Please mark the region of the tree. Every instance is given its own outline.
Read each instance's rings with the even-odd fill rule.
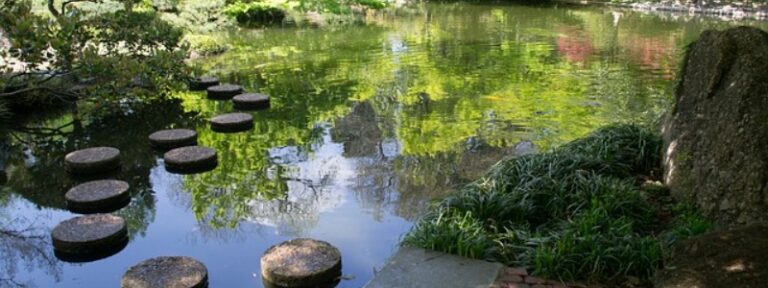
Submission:
[[[187,47],[181,43],[182,31],[161,20],[154,11],[134,11],[135,0],[120,1],[123,5],[123,9],[111,12],[81,10],[75,4],[79,2],[102,2],[94,0],[75,0],[63,1],[57,8],[54,0],[47,0],[48,15],[35,13],[29,0],[9,0],[0,5],[0,31],[5,44],[0,49],[0,112],[8,113],[23,108],[38,107],[42,104],[59,106],[63,103],[83,100],[109,104],[121,99],[140,99],[144,97],[155,97],[180,83],[188,73],[187,68],[183,61],[187,55]]]

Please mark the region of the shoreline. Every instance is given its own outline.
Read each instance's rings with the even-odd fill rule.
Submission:
[[[599,1],[573,1],[565,0],[556,2],[586,6],[590,5],[612,7],[631,10],[631,11],[681,15],[714,17],[724,21],[754,20],[761,21],[768,21],[768,5],[757,6],[728,4],[722,5],[714,4],[693,5],[695,4],[681,4],[676,2],[668,1],[656,3],[652,2],[618,3]]]

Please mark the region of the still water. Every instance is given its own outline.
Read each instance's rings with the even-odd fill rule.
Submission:
[[[34,121],[23,131],[12,132],[2,142],[2,167],[8,176],[0,194],[0,287],[14,287],[15,283],[39,287],[117,287],[124,270],[139,261],[160,255],[187,255],[208,265],[211,287],[261,287],[259,257],[269,246],[294,237],[310,237],[330,242],[342,251],[344,279],[339,287],[362,287],[378,270],[431,201],[476,178],[501,157],[545,149],[584,135],[600,125],[616,121],[647,122],[657,118],[671,97],[678,61],[686,45],[705,29],[745,24],[690,17],[647,15],[625,11],[571,8],[447,4],[422,6],[411,11],[368,17],[367,25],[323,28],[272,28],[264,30],[241,30],[215,35],[231,47],[224,55],[196,60],[191,64],[202,72],[272,96],[272,109],[252,113],[256,124],[252,131],[233,134],[214,133],[207,127],[207,118],[233,110],[231,103],[208,100],[202,92],[177,92],[166,100],[143,103],[125,103],[109,109],[90,103],[80,109],[113,113],[91,113],[86,118],[69,113]],[[113,177],[130,182],[134,201],[117,212],[129,222],[130,243],[122,251],[108,258],[86,263],[68,263],[55,258],[48,235],[57,223],[76,215],[65,210],[63,193],[78,182],[63,171],[63,155],[73,150],[102,144],[122,149],[123,170]],[[219,167],[210,172],[183,176],[165,172],[160,154],[149,149],[146,135],[163,128],[192,128],[198,131],[200,144],[218,149]]]

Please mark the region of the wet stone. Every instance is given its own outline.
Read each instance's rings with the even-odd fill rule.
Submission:
[[[341,277],[341,255],[338,249],[326,242],[304,238],[298,238],[270,247],[261,258],[261,271],[264,282],[275,287],[329,287]]]
[[[228,100],[237,95],[243,93],[243,88],[238,85],[228,84],[219,85],[213,86],[207,88],[207,94],[209,99],[218,100]]]
[[[97,253],[101,251],[108,250],[116,246],[120,246],[127,238],[127,229],[125,220],[121,217],[110,214],[95,214],[90,215],[75,217],[60,223],[55,227],[51,233],[52,243],[55,250],[71,254],[84,254]]]
[[[120,180],[97,180],[80,184],[70,189],[65,195],[66,203],[69,210],[79,213],[85,213],[108,212],[116,210],[125,206],[131,200],[128,191],[130,187],[128,183]]]
[[[215,149],[201,146],[187,146],[170,150],[164,154],[165,166],[166,170],[170,172],[185,174],[196,173],[208,171],[214,169],[217,165],[217,153]]]
[[[149,140],[152,148],[164,150],[188,146],[193,146],[197,144],[197,134],[194,130],[186,129],[171,129],[167,130],[160,130],[149,135]]]
[[[178,256],[164,256],[150,259],[141,262],[130,268],[123,276],[121,280],[121,288],[200,288],[207,287],[208,277],[207,268],[200,262],[190,257]]]
[[[94,174],[107,172],[119,168],[120,164],[120,152],[118,149],[111,147],[94,147],[75,151],[67,154],[65,157],[65,167],[70,173],[77,174]]]
[[[235,109],[242,110],[255,110],[266,109],[270,107],[270,100],[269,96],[264,94],[258,93],[243,93],[245,94],[240,94],[233,97],[232,100]]]
[[[191,80],[188,84],[189,89],[193,91],[200,91],[205,90],[210,87],[213,86],[219,85],[219,79],[215,77],[207,76],[200,76],[202,77],[197,77]]]
[[[250,114],[246,113],[230,113],[217,116],[210,119],[211,129],[217,132],[239,132],[248,130],[253,128],[253,118]]]

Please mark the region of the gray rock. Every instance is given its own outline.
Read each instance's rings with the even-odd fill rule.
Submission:
[[[165,150],[170,149],[187,146],[193,146],[197,144],[197,134],[194,130],[186,129],[172,129],[168,130],[163,130],[155,132],[148,136],[151,146],[157,149]]]
[[[97,180],[80,184],[70,189],[65,195],[67,207],[72,211],[80,213],[109,212],[108,210],[116,210],[124,206],[129,202],[130,198],[128,191],[130,186],[127,182],[116,180]]]
[[[230,113],[217,116],[210,119],[211,128],[213,131],[226,133],[239,132],[249,130],[253,128],[253,118],[250,114],[246,113]]]
[[[690,47],[685,60],[682,77],[676,92],[675,106],[668,115],[663,127],[664,149],[664,179],[674,197],[681,200],[694,202],[708,216],[715,219],[721,225],[731,226],[768,220],[768,172],[768,85],[768,33],[755,28],[740,27],[722,31],[706,31]]]
[[[119,168],[120,164],[120,152],[118,149],[111,147],[94,147],[75,151],[67,154],[65,157],[65,167],[70,173],[77,174],[94,174],[107,172]]]
[[[235,109],[242,110],[255,110],[266,109],[270,107],[270,100],[269,96],[264,94],[258,93],[245,93],[234,96],[232,99]]]
[[[210,87],[213,86],[219,85],[219,79],[215,77],[205,76],[200,76],[202,77],[197,77],[191,80],[188,84],[189,89],[193,91],[200,91],[205,90]]]
[[[178,256],[164,256],[150,259],[141,262],[127,270],[121,280],[121,288],[200,288],[207,287],[208,283],[208,272],[206,267],[200,262],[190,257]]]
[[[261,270],[264,281],[268,284],[281,287],[312,287],[325,286],[338,280],[341,275],[341,255],[338,249],[326,242],[307,238],[299,238],[283,242],[269,248],[261,258]]]
[[[201,146],[187,146],[170,150],[164,154],[165,167],[168,172],[179,173],[183,174],[204,172],[214,169],[217,165],[217,153],[215,149]]]
[[[54,249],[65,252],[75,254],[84,254],[93,253],[119,245],[128,237],[126,223],[122,217],[109,214],[96,214],[90,215],[75,217],[60,223],[52,230],[51,234],[52,242]]]
[[[243,93],[243,89],[240,85],[226,84],[211,86],[207,88],[207,94],[209,99],[218,100],[228,100],[237,95]]]

